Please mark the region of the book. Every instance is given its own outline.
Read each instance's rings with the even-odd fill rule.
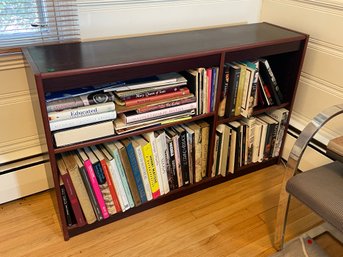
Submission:
[[[104,143],[104,145],[106,149],[112,156],[114,160],[113,165],[113,170],[116,180],[117,185],[121,192],[122,206],[124,206],[125,211],[126,210],[130,208],[134,207],[134,202],[133,197],[131,193],[126,175],[124,169],[119,153],[119,151],[115,144],[112,142]]]
[[[89,147],[83,147],[84,151],[88,157],[92,165],[94,172],[96,178],[106,206],[109,215],[112,215],[116,213],[116,210],[114,204],[106,178],[100,162],[93,152]]]
[[[247,89],[247,85],[249,81],[248,80],[250,79],[246,79],[246,64],[242,63],[236,63],[235,61],[235,65],[238,65],[240,68],[240,75],[238,85],[237,94],[237,98],[236,102],[234,115],[237,116],[241,114],[242,100],[244,94]]]
[[[253,145],[252,162],[254,163],[258,162],[259,158],[259,150],[261,142],[262,136],[262,125],[256,118],[255,123],[254,134]]]
[[[226,117],[230,117],[234,115],[237,98],[237,94],[239,82],[240,72],[240,67],[236,65],[230,63],[228,64],[230,78],[229,79],[229,86],[228,97],[225,111],[225,115]]]
[[[98,104],[93,105],[76,108],[53,112],[49,112],[48,115],[49,122],[54,122],[58,121],[72,119],[87,116],[108,112],[115,111],[115,106],[114,102],[108,102],[104,103]]]
[[[275,143],[278,126],[278,122],[276,120],[265,114],[261,115],[259,115],[258,118],[262,120],[266,123],[267,123],[267,128],[265,144],[264,153],[264,160],[266,160],[272,157],[273,150]]]
[[[84,166],[87,173],[88,178],[92,187],[94,193],[99,207],[101,212],[102,216],[99,220],[109,218],[109,214],[102,194],[95,174],[93,167],[91,162],[86,154],[83,149],[77,149],[78,155],[83,163]]]
[[[117,91],[113,93],[119,98],[119,99],[123,101],[141,98],[155,96],[174,92],[179,91],[181,86],[185,86],[187,84],[185,83],[180,83],[182,84],[177,84],[165,85],[156,87],[152,87],[140,89],[123,91]]]
[[[188,160],[188,156],[187,137],[187,133],[185,129],[180,126],[175,126],[171,128],[178,134],[179,148],[180,158],[182,177],[183,181],[183,185],[187,185],[190,184],[189,164]]]
[[[229,173],[233,174],[235,170],[236,151],[237,141],[237,131],[234,129],[229,125],[230,130],[230,134],[229,151],[229,155],[227,167],[227,173]]]
[[[129,80],[124,82],[125,84],[121,86],[118,86],[106,89],[105,91],[126,91],[139,89],[167,85],[181,83],[187,83],[186,79],[182,76],[179,74],[175,72],[170,72],[172,73],[159,74],[159,75],[142,78],[135,79]]]
[[[189,89],[185,87],[177,91],[163,94],[151,96],[149,97],[138,98],[134,99],[126,100],[123,101],[115,97],[115,103],[119,105],[132,106],[134,106],[140,104],[149,103],[160,100],[165,99],[169,99],[167,98],[181,96],[190,94]]]
[[[68,197],[69,200],[71,204],[73,212],[74,213],[77,224],[77,226],[81,227],[87,224],[86,223],[86,222],[82,212],[80,204],[76,194],[76,192],[69,173],[62,158],[58,158],[57,161],[57,166],[59,170],[61,178],[65,187]]]
[[[147,172],[146,165],[145,167],[144,157],[141,144],[140,143],[140,139],[144,140],[143,141],[143,145],[144,144],[147,142],[145,140],[137,136],[131,138],[132,143],[139,168],[139,172],[140,172],[144,187],[144,188],[146,195],[147,201],[149,201],[153,199],[149,182],[149,178]]]
[[[225,177],[226,176],[228,160],[229,152],[230,131],[230,129],[227,125],[223,124],[219,124],[221,125],[218,125],[216,130],[221,134],[221,143],[219,148],[218,149],[219,153],[219,157],[218,174],[220,174]]]
[[[203,100],[201,99],[199,99],[199,89],[198,76],[198,72],[195,70],[187,70],[180,73],[187,79],[187,86],[192,94],[194,95],[196,100],[197,106],[196,111],[196,115],[198,115],[200,110],[199,101]]]
[[[141,205],[142,201],[139,194],[137,185],[136,184],[134,176],[127,153],[126,149],[122,142],[118,141],[115,141],[114,143],[118,150],[120,158],[127,180],[132,196],[135,206],[137,206]]]
[[[149,120],[162,118],[168,116],[172,114],[176,114],[184,112],[195,109],[196,107],[196,103],[195,102],[176,106],[167,108],[139,114],[132,112],[123,113],[119,115],[119,118],[126,124],[132,123],[136,123],[140,121],[145,121]]]
[[[216,177],[214,176],[218,175],[219,157],[220,152],[219,151],[220,146],[222,138],[221,137],[222,135],[216,131],[215,139],[214,143],[213,158],[213,162],[211,172],[211,177]]]
[[[89,116],[84,116],[76,118],[57,121],[51,122],[49,124],[50,126],[50,130],[53,131],[65,129],[89,124],[96,123],[109,120],[114,120],[117,116],[115,111],[111,111],[109,112],[105,112],[96,114]]]
[[[46,103],[47,110],[48,112],[52,112],[59,111],[67,109],[75,108],[103,103],[109,102],[113,102],[115,99],[114,94],[111,92],[95,92],[93,93],[87,94],[85,95],[75,96],[63,99],[55,100]]]
[[[167,152],[166,137],[166,133],[163,131],[155,131],[154,133],[155,135],[157,148],[158,154],[158,158],[160,161],[160,167],[161,175],[163,182],[163,190],[166,195],[170,190],[168,181],[167,168]]]
[[[165,128],[166,133],[168,136],[172,141],[174,153],[175,165],[176,171],[177,183],[178,187],[182,187],[184,185],[183,178],[182,170],[181,165],[180,151],[179,142],[179,135],[176,131],[171,128],[167,128],[166,130]]]
[[[196,183],[202,180],[202,139],[201,130],[200,126],[195,123],[192,122],[185,125],[186,126],[190,128],[190,129],[194,131],[194,143],[193,145],[195,146],[194,151],[195,152],[193,156],[194,156],[194,182]]]
[[[233,170],[235,170],[241,166],[242,148],[242,138],[241,127],[241,123],[237,121],[233,121],[228,123],[228,125],[231,127],[232,131],[233,138],[235,138],[235,144],[231,144],[230,150],[232,148],[236,149],[234,150],[235,154],[234,155],[230,155],[235,159],[233,160],[234,164],[234,168]],[[232,172],[232,167],[231,166],[231,170]]]
[[[263,58],[259,59],[260,65],[259,70],[264,82],[266,83],[269,89],[272,93],[273,97],[274,98],[277,105],[279,105],[284,101],[282,92],[281,91],[279,87],[273,72],[271,68],[267,59],[261,59]]]
[[[269,112],[267,114],[277,121],[279,125],[278,124],[277,134],[273,151],[272,156],[274,157],[279,156],[280,151],[282,142],[283,142],[284,134],[286,130],[286,125],[288,121],[289,110],[288,112],[288,110],[284,108],[280,108]]]
[[[121,208],[116,190],[113,182],[112,177],[110,173],[109,166],[108,166],[104,155],[102,151],[100,151],[99,147],[95,146],[90,146],[90,147],[92,151],[95,155],[99,161],[107,183],[108,184],[108,188],[110,192],[113,202],[116,212],[120,212],[121,210]]]
[[[186,132],[187,146],[188,154],[188,158],[189,176],[190,184],[193,184],[195,180],[195,132],[189,127],[184,124],[183,123],[182,127]]]
[[[202,177],[205,177],[206,175],[207,167],[208,155],[209,141],[210,124],[204,121],[197,121],[196,124],[200,126],[201,135],[202,139],[201,142],[202,148],[201,152],[202,168]]]
[[[166,134],[166,139],[168,160],[169,161],[169,165],[167,165],[168,169],[167,167],[168,182],[170,190],[174,190],[174,189],[178,188],[178,182],[176,166],[175,153],[173,143],[173,141],[167,133]]]
[[[207,68],[206,70],[207,82],[207,86],[206,84],[207,90],[207,92],[206,97],[207,95],[206,102],[206,113],[209,113],[211,110],[211,98],[212,92],[211,94],[212,88],[212,81],[213,77],[212,68]]]
[[[224,65],[224,69],[222,83],[222,88],[220,94],[220,100],[218,110],[218,116],[220,117],[224,117],[227,103],[229,85],[230,71],[228,66],[226,65]]]
[[[107,121],[105,122],[97,123],[84,126],[76,128],[54,132],[53,134],[55,141],[57,147],[59,147],[90,140],[107,136],[113,135],[114,133],[114,129],[112,121]]]
[[[210,103],[210,112],[212,112],[214,111],[216,99],[217,93],[219,69],[218,67],[212,67],[212,75],[211,86]]]
[[[157,172],[156,169],[151,143],[147,141],[143,138],[138,138],[137,142],[141,145],[144,158],[144,160],[147,172],[151,190],[152,195],[153,199],[157,198],[161,195]]]
[[[71,226],[75,224],[76,224],[75,217],[73,213],[71,205],[69,200],[67,194],[65,187],[61,179],[60,183],[60,187],[61,195],[63,206],[64,212],[66,219],[66,225],[70,227]]]
[[[249,118],[252,114],[252,110],[254,99],[252,91],[253,85],[255,78],[256,65],[253,63],[249,61],[245,61],[244,63],[246,67],[245,83],[243,91],[241,107],[241,111],[240,114],[244,117]]]
[[[87,192],[90,201],[93,208],[93,210],[96,216],[96,219],[99,221],[103,219],[101,211],[95,194],[93,190],[92,185],[88,177],[86,169],[83,163],[80,159],[78,152],[74,152],[73,154],[79,169],[80,174]]]
[[[154,132],[149,132],[142,135],[151,145],[152,153],[154,161],[155,170],[157,175],[157,179],[159,187],[160,194],[163,195],[165,194],[164,189],[164,180],[163,182],[164,177],[162,175],[161,166],[161,162],[160,162],[158,150],[156,138]]]
[[[147,201],[147,199],[141,175],[139,168],[138,162],[136,157],[135,152],[132,141],[128,139],[124,139],[120,142],[125,146],[127,154],[131,168],[135,182],[141,201],[141,203],[143,203]]]
[[[259,145],[259,147],[258,162],[262,162],[264,159],[264,151],[266,143],[266,139],[268,128],[268,124],[262,120],[258,118],[257,119],[256,123],[261,125],[261,135]]]
[[[62,158],[65,164],[65,166],[69,174],[75,190],[78,199],[85,218],[87,223],[90,224],[95,222],[96,221],[96,217],[87,192],[84,184],[80,174],[78,166],[73,154],[70,152],[66,152],[62,153]]]

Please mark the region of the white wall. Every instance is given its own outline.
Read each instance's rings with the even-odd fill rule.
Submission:
[[[92,0],[78,0],[81,35],[82,40],[93,40],[105,38],[160,32],[174,30],[180,30],[236,23],[247,23],[258,22],[261,0],[245,0],[241,1],[233,0],[216,0],[212,1],[194,0],[164,1],[154,0],[152,4],[147,1],[140,0],[138,4],[131,4],[138,1],[130,0],[130,4],[121,4],[125,1],[111,0],[106,1]],[[12,55],[10,56],[0,56],[0,79],[3,86],[0,89],[0,120],[5,121],[0,128],[0,165],[12,161],[45,152],[44,134],[40,122],[36,122],[32,105],[32,101],[37,101],[37,95],[30,90],[26,80],[25,69],[25,63],[21,55]],[[40,164],[32,167],[4,174],[0,166],[0,203],[15,199],[47,189],[50,175],[46,164]],[[20,161],[19,166],[24,163]],[[16,166],[16,163],[10,165]]]
[[[319,0],[264,0],[261,11],[261,20],[273,23],[309,34],[310,38],[294,106],[291,122],[296,128],[301,129],[319,112],[326,107],[343,102],[343,78],[342,74],[343,60],[343,36],[342,32],[343,24],[343,1],[331,0],[327,1]],[[319,132],[316,138],[325,144],[330,139],[343,133],[343,116],[335,119]]]
[[[261,0],[210,0],[158,0],[136,1],[100,0],[78,0],[80,22],[82,39],[104,38],[137,34],[152,33],[175,30],[179,30],[236,23],[247,23],[258,22],[260,11]]]

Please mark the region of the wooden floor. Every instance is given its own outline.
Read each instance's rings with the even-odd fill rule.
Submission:
[[[283,170],[283,166],[273,166],[243,177],[227,182],[146,211],[97,229],[72,238],[68,242],[64,242],[49,192],[45,192],[0,206],[0,256],[105,256],[217,256],[240,257],[268,256],[275,252],[272,246],[272,242],[275,216]],[[292,201],[288,222],[286,240],[297,236],[320,222],[318,218],[298,202]],[[342,256],[343,249],[341,245],[331,248],[330,237],[321,239],[320,243],[336,256]]]

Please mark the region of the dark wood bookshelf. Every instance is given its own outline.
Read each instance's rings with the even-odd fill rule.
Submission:
[[[81,42],[41,46],[31,46],[22,50],[29,64],[27,74],[30,86],[37,91],[39,99],[39,106],[34,107],[38,122],[43,121],[44,128],[55,187],[54,196],[57,211],[60,218],[64,239],[67,240],[71,237],[167,202],[246,174],[274,164],[280,161],[283,145],[282,143],[280,156],[260,163],[256,163],[238,168],[235,172],[224,177],[218,176],[210,179],[213,157],[215,132],[217,125],[235,120],[240,120],[241,116],[225,118],[221,118],[217,115],[223,76],[224,64],[228,62],[267,58],[277,79],[285,100],[283,104],[275,106],[255,108],[254,115],[259,114],[282,107],[288,109],[290,117],[308,39],[308,35],[266,23],[252,24],[163,34],[146,36],[89,42]],[[124,212],[115,214],[104,220],[80,227],[67,227],[59,184],[59,174],[56,162],[56,155],[82,147],[114,141],[141,134],[196,120],[204,120],[210,123],[210,132],[207,170],[207,177],[197,183],[174,190],[165,195]],[[124,134],[105,137],[61,147],[54,146],[53,135],[50,130],[45,98],[45,93],[117,81],[140,78],[170,72],[176,72],[203,67],[215,67],[219,67],[219,75],[215,111],[211,113],[195,116],[187,120],[150,127]]]

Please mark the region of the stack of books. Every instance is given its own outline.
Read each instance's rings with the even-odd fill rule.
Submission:
[[[236,121],[229,122],[228,124],[220,124],[216,129],[215,151],[213,157],[213,163],[211,176],[221,175],[225,176],[229,173],[234,173],[235,170],[245,165],[248,165],[252,163],[262,162],[271,158],[279,156],[282,143],[288,120],[289,111],[285,108],[281,108],[258,116],[246,118]]]
[[[58,155],[57,162],[61,180],[61,189],[66,219],[68,226],[81,226],[105,219],[118,212],[122,212],[168,193],[172,190],[201,181],[206,175],[209,132],[210,128],[209,124],[203,121],[199,121],[172,127],[165,129],[118,141],[87,147]]]
[[[114,102],[114,94],[111,92],[104,92],[104,90],[115,86],[123,85],[119,82],[117,83],[111,83],[102,85],[75,89],[49,93],[46,96],[46,103],[50,128],[53,133],[57,147],[105,136],[113,135],[114,131],[112,121],[116,119],[117,115]]]
[[[223,83],[218,112],[218,116],[223,117],[243,116],[243,117],[248,118],[252,115],[254,107],[258,106],[266,106],[279,105],[284,102],[284,97],[278,85],[273,72],[267,59],[259,59],[254,61],[247,61],[226,63],[224,67]]]
[[[151,77],[129,81],[126,82],[124,86],[118,87],[111,89],[115,96],[115,102],[117,106],[118,118],[114,123],[114,127],[117,134],[120,134],[151,126],[172,122],[189,118],[196,113],[197,105],[195,95],[191,93],[186,80],[183,76],[177,73],[168,73]]]

